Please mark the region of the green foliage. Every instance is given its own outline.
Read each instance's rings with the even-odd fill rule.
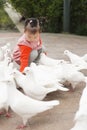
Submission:
[[[41,19],[42,18],[44,18],[44,23],[46,24],[43,24],[42,29],[43,31],[50,32],[62,32],[63,30],[63,1],[65,0],[9,0],[16,9],[20,12],[21,12],[21,14],[27,18],[28,17],[37,17]],[[71,0],[70,17],[70,32],[73,33],[85,35],[87,35],[87,0]]]
[[[17,28],[16,30],[15,26],[8,16],[4,10],[4,8],[2,6],[0,9],[0,29],[3,30],[13,30],[17,31]]]
[[[42,27],[42,30],[48,32],[46,31],[51,32],[60,32],[62,29],[62,24],[63,8],[63,0],[38,0],[40,1],[36,0],[25,0],[27,1],[21,0],[22,1],[18,0],[10,0],[10,1],[15,8],[20,12],[21,12],[21,14],[27,18],[28,17],[37,17],[41,19],[41,18],[45,18],[44,22],[45,20],[45,22]]]
[[[82,35],[87,35],[87,0],[75,0],[77,1],[71,0],[71,15],[70,28],[71,26],[70,30],[73,34],[74,33]]]
[[[47,9],[48,25],[48,31],[51,32],[56,32],[54,33],[61,32],[62,31],[63,19],[62,21],[63,17],[63,0],[53,0],[49,5],[49,7]]]
[[[6,0],[0,0],[0,7],[4,6],[4,5],[6,2]]]
[[[9,0],[16,9],[20,12],[21,12],[21,14],[27,17],[36,17],[34,16],[38,17],[36,16],[42,16],[46,15],[45,12],[46,14],[47,6],[49,6],[50,1],[52,1],[52,0],[49,1],[45,0],[38,0],[40,1],[36,0],[25,0],[27,1],[21,0],[22,1],[18,0]]]
[[[81,35],[87,35],[87,24],[80,24],[82,25],[78,25],[75,31],[76,34]]]

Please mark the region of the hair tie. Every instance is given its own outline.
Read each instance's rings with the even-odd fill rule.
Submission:
[[[32,23],[32,20],[30,20],[30,23]]]

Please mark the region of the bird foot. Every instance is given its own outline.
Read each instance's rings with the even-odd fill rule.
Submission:
[[[8,119],[9,117],[10,119],[11,115],[10,113],[6,113],[6,115],[5,115]]]
[[[23,125],[19,125],[19,127],[18,125],[16,129],[23,129],[27,126]]]
[[[4,112],[0,112],[0,115],[4,115]]]

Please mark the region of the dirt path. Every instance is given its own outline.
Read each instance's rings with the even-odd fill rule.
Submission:
[[[74,123],[73,121],[76,110],[77,111],[79,103],[79,100],[82,93],[82,91],[85,85],[84,83],[79,83],[76,88],[74,92],[62,92],[60,91],[52,93],[47,96],[45,100],[51,100],[56,99],[60,100],[60,105],[51,110],[47,111],[36,116],[30,119],[28,126],[28,127],[23,130],[27,130],[65,130],[69,130],[73,127]],[[72,35],[54,34],[42,34],[42,38],[45,45],[47,49],[48,53],[49,56],[55,58],[62,59],[60,58],[67,59],[63,54],[64,49],[68,49],[80,55],[87,53],[87,37],[81,37]],[[0,116],[0,130],[16,130],[16,126],[22,122],[21,118],[14,113],[12,112],[12,117],[10,118],[9,119],[3,116]],[[14,48],[15,44],[20,36],[22,34],[16,33],[12,33],[4,34],[0,33],[0,46],[8,42],[12,43],[11,44],[11,48]]]

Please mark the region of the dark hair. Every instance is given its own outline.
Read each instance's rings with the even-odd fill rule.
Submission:
[[[24,25],[25,32],[26,30],[33,34],[38,33],[36,32],[40,32],[40,28],[39,21],[37,18],[29,18],[25,20],[25,27]]]

